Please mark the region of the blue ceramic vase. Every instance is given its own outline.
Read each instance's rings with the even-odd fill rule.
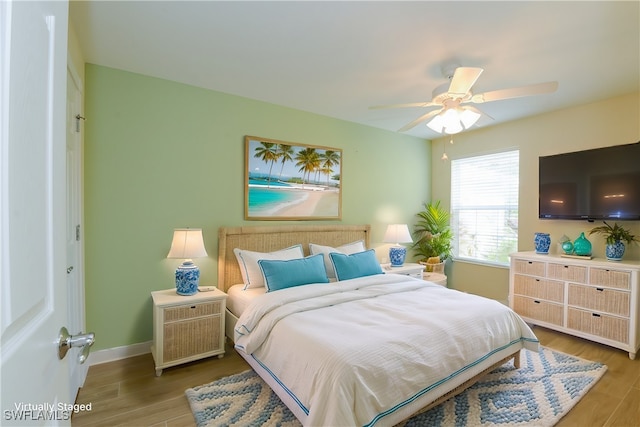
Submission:
[[[539,254],[548,254],[550,246],[551,241],[550,234],[546,233],[536,232],[534,238],[535,252]]]
[[[592,252],[592,246],[590,242],[585,236],[583,231],[578,238],[574,241],[573,246],[575,254],[581,256],[590,256]]]
[[[625,251],[625,244],[621,241],[617,241],[612,244],[607,244],[605,248],[605,253],[607,260],[616,261],[621,261]]]

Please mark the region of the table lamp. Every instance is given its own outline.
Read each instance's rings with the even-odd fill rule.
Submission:
[[[383,242],[388,243],[393,243],[396,245],[389,248],[389,256],[391,267],[399,267],[403,265],[405,260],[407,251],[406,247],[401,246],[400,243],[411,243],[412,239],[407,224],[389,224],[384,236]]]
[[[171,246],[167,258],[185,259],[183,263],[177,267],[175,274],[176,282],[176,293],[180,295],[193,295],[198,292],[198,288],[200,272],[199,268],[193,263],[192,258],[208,257],[203,241],[202,230],[186,228],[184,229],[175,229]]]

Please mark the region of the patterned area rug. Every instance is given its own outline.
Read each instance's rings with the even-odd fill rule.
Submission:
[[[607,369],[605,365],[585,360],[540,347],[539,353],[521,350],[521,368],[516,370],[511,361],[496,369],[470,388],[427,412],[417,415],[406,422],[405,426],[528,426],[552,426],[574,406],[601,377]],[[223,378],[208,384],[190,389],[185,392],[198,426],[300,426],[299,422],[268,386],[250,369],[239,374]]]

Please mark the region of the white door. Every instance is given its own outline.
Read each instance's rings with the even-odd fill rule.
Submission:
[[[67,278],[68,300],[68,329],[71,334],[76,334],[85,331],[84,302],[84,275],[82,233],[82,130],[83,126],[82,105],[82,83],[70,62],[67,71],[67,102],[66,147],[66,162],[67,173],[66,198],[67,202],[66,213]],[[88,363],[81,364],[78,359],[77,350],[72,350],[67,357],[70,371],[70,383],[71,387],[69,401],[74,400],[87,375]]]
[[[67,360],[58,360],[57,341],[60,328],[67,323],[66,254],[65,236],[66,222],[66,99],[67,30],[68,3],[63,1],[3,1],[0,6],[0,235],[1,357],[0,361],[2,425],[69,425],[70,412],[58,405],[70,404],[69,370]]]

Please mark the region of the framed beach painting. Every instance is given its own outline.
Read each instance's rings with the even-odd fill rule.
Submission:
[[[341,187],[342,149],[294,143],[252,136],[245,136],[245,220],[334,220],[341,219]]]

